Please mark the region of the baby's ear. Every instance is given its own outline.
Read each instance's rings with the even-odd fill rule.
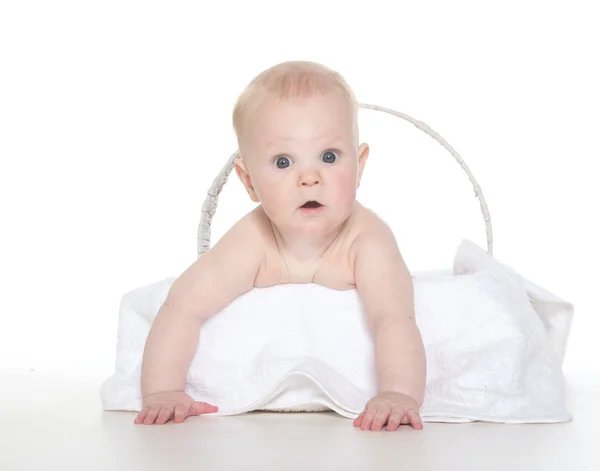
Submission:
[[[358,175],[357,188],[359,188],[362,175],[366,162],[368,158],[370,149],[368,144],[364,143],[359,146],[358,151]]]
[[[253,202],[259,202],[259,200],[252,184],[251,178],[244,162],[239,158],[234,160],[235,171],[238,177],[246,189],[250,197]]]

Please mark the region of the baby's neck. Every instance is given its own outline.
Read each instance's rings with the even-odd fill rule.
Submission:
[[[272,224],[276,241],[280,251],[284,256],[289,257],[302,264],[307,263],[316,262],[324,256],[340,235],[342,227],[332,233],[324,235],[309,235],[295,231],[286,231],[279,228]]]

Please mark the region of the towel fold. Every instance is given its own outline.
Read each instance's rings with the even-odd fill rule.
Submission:
[[[414,277],[416,319],[423,338],[427,356],[427,386],[421,413],[423,422],[448,422],[483,421],[512,423],[563,422],[571,419],[571,414],[566,410],[561,366],[573,315],[572,305],[523,278],[514,270],[500,263],[472,242],[463,241],[456,254],[453,270],[447,273],[424,273]],[[194,399],[217,405],[220,410],[215,415],[233,415],[255,410],[332,410],[345,417],[355,418],[376,393],[376,383],[373,345],[356,290],[339,291],[312,284],[289,284],[265,288],[255,288],[235,300],[202,326],[197,350],[188,372],[186,390]],[[143,349],[152,321],[175,279],[169,278],[129,292],[122,297],[119,316],[117,357],[115,373],[102,384],[101,396],[104,410],[141,410],[140,377]]]

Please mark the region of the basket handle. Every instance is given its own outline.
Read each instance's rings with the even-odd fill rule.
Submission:
[[[493,237],[491,221],[491,217],[480,186],[467,165],[457,152],[436,132],[429,127],[426,123],[419,121],[405,114],[386,108],[374,105],[366,104],[359,104],[362,108],[380,111],[399,117],[411,123],[419,129],[438,141],[454,158],[459,164],[467,175],[473,187],[476,196],[479,200],[481,210],[485,224],[487,239],[487,250],[489,255],[493,255]],[[197,241],[197,251],[198,257],[210,248],[211,226],[211,222],[216,210],[218,202],[218,197],[224,186],[234,166],[234,162],[239,156],[239,151],[236,151],[229,159],[214,181],[208,192],[202,207],[200,221],[198,228]]]

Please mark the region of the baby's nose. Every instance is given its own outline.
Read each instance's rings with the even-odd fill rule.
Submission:
[[[319,172],[307,172],[303,174],[302,174],[300,178],[299,182],[301,186],[312,186],[317,185],[321,183],[321,179],[318,173]]]

